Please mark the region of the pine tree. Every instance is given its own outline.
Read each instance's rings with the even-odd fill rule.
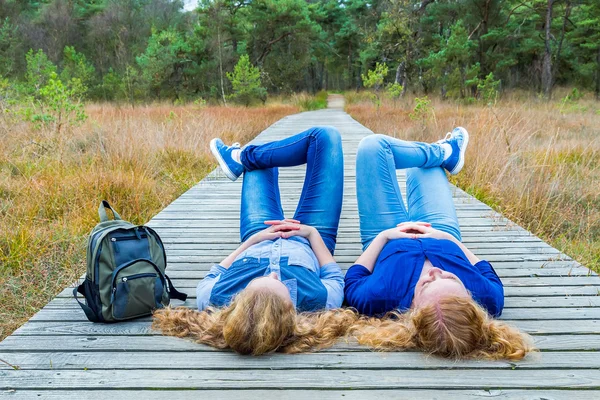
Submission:
[[[267,93],[265,88],[262,87],[260,70],[249,62],[249,55],[242,55],[234,68],[233,73],[228,73],[227,76],[231,83],[233,88],[233,94],[231,95],[231,99],[246,106],[258,100],[265,101]]]

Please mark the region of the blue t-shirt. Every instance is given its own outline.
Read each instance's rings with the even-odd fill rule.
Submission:
[[[422,271],[425,259],[429,259],[433,266],[454,274],[459,278],[472,295],[473,299],[487,310],[494,318],[501,315],[504,304],[504,295],[502,283],[489,262],[482,260],[473,266],[458,245],[450,240],[429,238],[422,239],[398,239],[389,241],[382,250],[377,260],[372,273],[362,265],[356,264],[350,267],[345,276],[345,299],[348,305],[357,309],[360,313],[368,315],[379,315],[395,309],[402,312],[409,309],[413,300],[415,287]]]

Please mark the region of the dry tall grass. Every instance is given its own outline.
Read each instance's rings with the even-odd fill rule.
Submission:
[[[59,136],[49,131],[34,131],[25,124],[11,121],[0,115],[0,264],[0,340],[9,334],[65,287],[74,282],[85,270],[85,237],[98,220],[97,211],[99,200],[108,198],[124,218],[136,223],[144,223],[215,167],[207,145],[212,137],[219,136],[226,142],[246,142],[267,127],[284,116],[299,111],[296,107],[283,105],[258,108],[171,106],[163,105],[132,108],[109,105],[89,105],[86,110],[90,118],[84,125]]]
[[[411,113],[416,101],[411,98],[400,101],[395,105],[388,100],[377,110],[374,105],[363,101],[347,106],[347,111],[357,120],[375,132],[388,134],[403,139],[430,142],[440,139],[455,126],[467,127],[471,137],[465,167],[452,181],[459,186],[495,208],[507,217],[543,238],[587,266],[600,272],[600,104],[590,99],[566,103],[558,102],[546,103],[534,98],[523,99],[523,95],[514,95],[492,107],[481,105],[464,105],[432,99],[430,111],[421,118]]]

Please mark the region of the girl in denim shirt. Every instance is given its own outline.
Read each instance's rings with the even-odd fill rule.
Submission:
[[[219,139],[211,140],[211,149],[225,174],[233,181],[244,173],[241,201],[240,228],[241,246],[217,265],[213,266],[197,288],[197,303],[199,311],[163,309],[156,312],[154,326],[169,335],[193,337],[196,341],[220,348],[231,348],[239,353],[256,355],[273,351],[298,352],[330,345],[356,320],[356,314],[349,310],[330,310],[340,308],[343,300],[344,279],[340,268],[333,257],[342,203],[343,185],[343,158],[340,133],[333,127],[316,127],[282,140],[261,145],[250,145],[241,150],[237,144],[227,146]],[[284,219],[278,184],[278,167],[296,166],[306,164],[306,175],[301,196],[293,219]],[[322,311],[317,313],[297,313],[308,311]]]

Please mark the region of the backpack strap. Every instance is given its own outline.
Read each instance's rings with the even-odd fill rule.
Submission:
[[[179,291],[175,289],[169,277],[165,274],[165,277],[168,283],[168,290],[169,298],[171,299],[175,299],[183,301],[186,301],[188,295]]]
[[[78,298],[77,294],[79,293],[86,297],[84,284],[82,284],[77,287],[75,287],[73,291],[73,295],[75,299],[79,304],[84,312],[89,321],[94,322],[101,322],[92,309],[85,304],[81,302]]]
[[[122,220],[122,219],[118,213],[114,210],[106,200],[102,200],[99,207],[98,211],[101,223],[109,220],[108,216],[106,212],[106,209],[108,209],[112,212],[114,221],[115,220]]]

